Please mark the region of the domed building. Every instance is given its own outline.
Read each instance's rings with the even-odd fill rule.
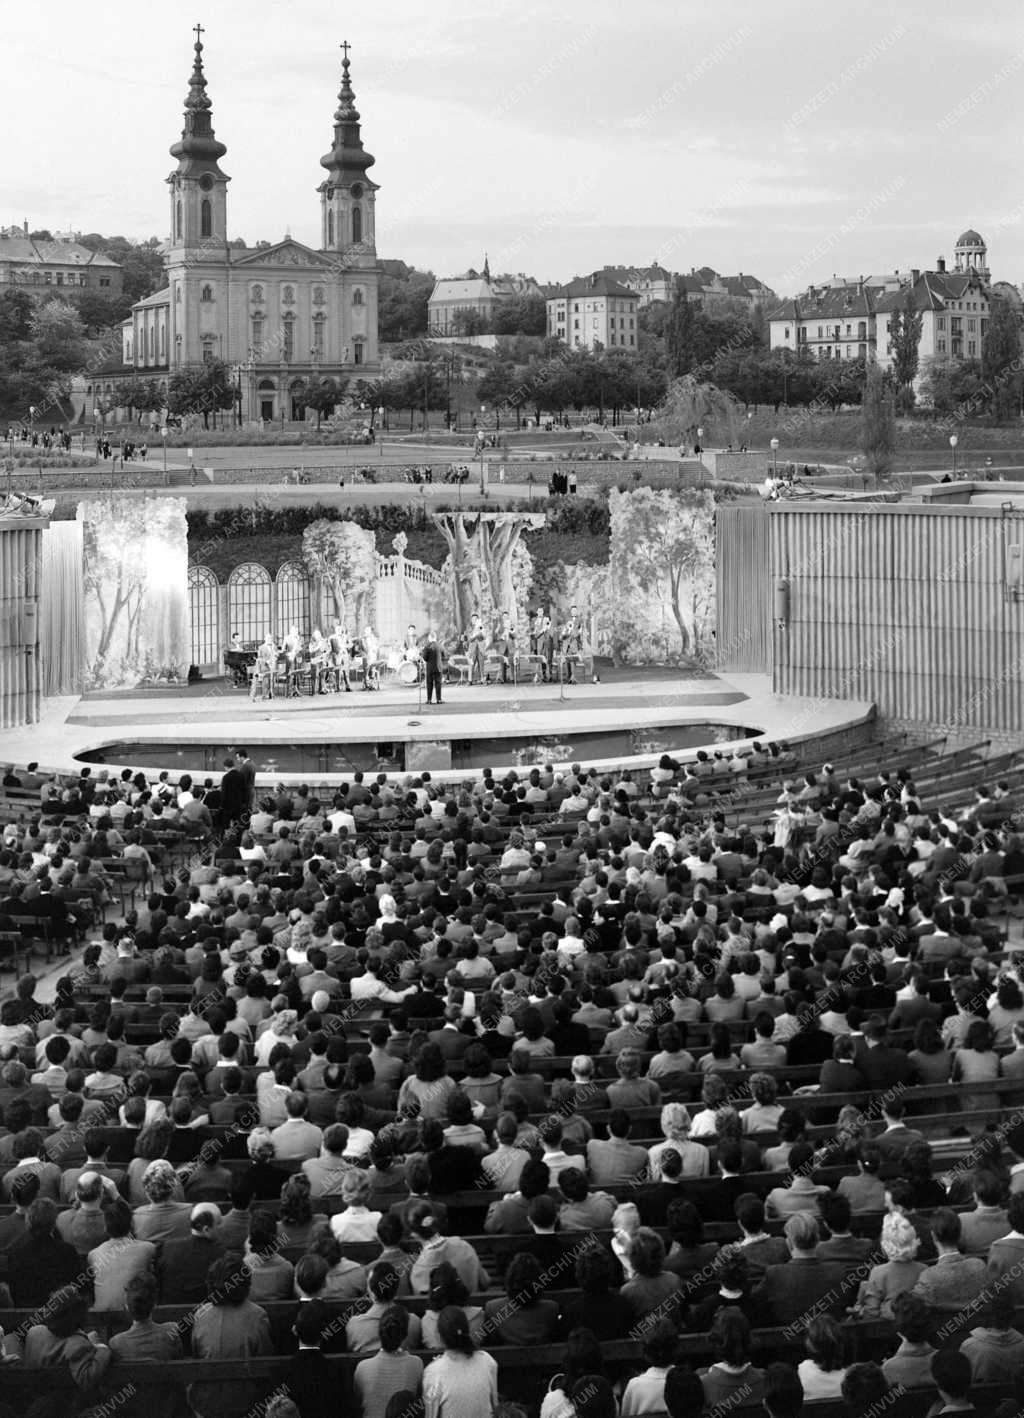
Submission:
[[[967,229],[957,240],[954,250],[955,272],[962,274],[973,274],[986,279],[990,276],[987,264],[987,247],[981,235],[973,229]]]

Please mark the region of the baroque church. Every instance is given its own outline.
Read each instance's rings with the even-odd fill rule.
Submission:
[[[375,185],[366,174],[376,159],[364,149],[351,81],[348,43],[343,44],[342,77],[331,148],[319,161],[327,174],[318,189],[321,202],[321,243],[318,251],[292,239],[246,248],[228,245],[227,186],[230,179],[219,166],[228,148],[215,137],[203,61],[202,29],[197,25],[193,69],[185,102],[183,136],[169,150],[178,163],[168,178],[171,234],[165,257],[166,287],[136,304],[122,327],[122,374],[138,377],[170,377],[176,370],[217,359],[231,366],[243,420],[295,420],[304,417],[302,392],[308,380],[375,378],[379,373],[377,297],[379,274],[375,242]]]

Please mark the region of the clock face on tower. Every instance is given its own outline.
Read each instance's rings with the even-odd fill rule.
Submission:
[[[199,180],[199,186],[202,191],[207,192],[212,191],[214,184],[214,179],[208,174],[204,174]]]
[[[362,199],[363,193],[363,185],[357,182],[353,184],[350,190],[351,192],[351,197],[356,200]]]

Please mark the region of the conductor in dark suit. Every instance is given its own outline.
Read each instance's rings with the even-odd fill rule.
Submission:
[[[421,652],[425,669],[426,701],[428,705],[435,701],[439,704],[443,703],[442,696],[442,678],[444,666],[444,651],[438,642],[435,631],[430,631]]]
[[[248,786],[244,774],[237,768],[234,757],[229,757],[224,760],[225,771],[222,776],[221,783],[220,826],[225,828],[238,821],[246,806]]]

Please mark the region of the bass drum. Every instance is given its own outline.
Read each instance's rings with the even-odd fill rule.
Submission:
[[[411,661],[407,660],[402,662],[398,668],[397,675],[400,682],[407,686],[414,685],[417,681],[419,676],[418,669],[419,671],[418,661]]]

